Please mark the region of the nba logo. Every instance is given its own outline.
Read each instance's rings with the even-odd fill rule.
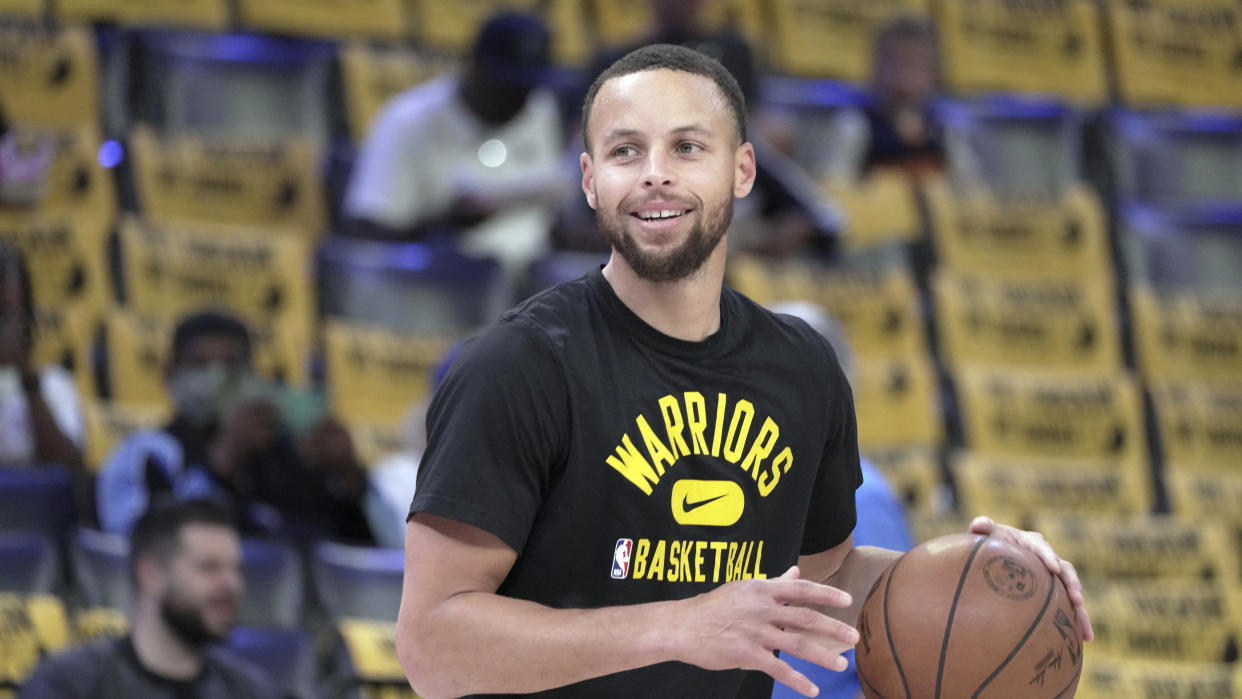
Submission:
[[[633,543],[632,539],[623,538],[618,540],[615,547],[611,572],[612,579],[625,579],[628,574]]]

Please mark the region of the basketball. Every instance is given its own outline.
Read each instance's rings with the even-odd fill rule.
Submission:
[[[855,652],[861,687],[869,699],[956,699],[961,698],[1050,699],[1074,696],[1082,668],[1082,642],[1073,607],[1064,585],[1036,555],[998,538],[962,533],[929,540],[903,555],[877,580],[863,606],[858,623],[860,639]]]

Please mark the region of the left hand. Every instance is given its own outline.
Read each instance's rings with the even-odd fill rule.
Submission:
[[[1038,532],[1020,530],[1010,526],[996,523],[990,517],[978,516],[972,522],[969,529],[971,533],[998,537],[1030,551],[1040,558],[1052,573],[1059,576],[1065,586],[1076,614],[1083,640],[1090,641],[1094,638],[1094,632],[1086,609],[1083,589],[1074,566],[1070,562],[1060,558],[1042,534]]]

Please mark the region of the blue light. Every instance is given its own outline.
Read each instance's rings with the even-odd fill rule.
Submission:
[[[109,139],[102,143],[98,151],[97,159],[100,166],[107,169],[112,169],[119,165],[124,159],[125,155],[124,148],[119,141]]]

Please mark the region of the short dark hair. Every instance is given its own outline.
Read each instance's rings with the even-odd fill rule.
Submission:
[[[172,364],[177,364],[182,360],[186,347],[192,340],[206,336],[229,336],[235,338],[241,345],[244,356],[248,358],[251,356],[251,341],[250,334],[244,323],[235,317],[224,312],[208,310],[194,313],[179,321],[174,331],[172,350]]]
[[[645,71],[664,69],[689,73],[710,78],[719,88],[729,104],[739,142],[746,141],[746,109],[745,98],[737,80],[719,61],[703,53],[687,47],[669,44],[652,44],[637,49],[625,55],[599,74],[591,85],[584,100],[582,123],[584,143],[589,151],[590,145],[588,130],[593,104],[602,85],[611,79]]]
[[[137,580],[137,563],[143,556],[152,555],[163,561],[170,559],[177,549],[181,530],[189,525],[201,524],[237,530],[232,512],[222,505],[212,500],[198,499],[179,501],[166,497],[156,499],[135,525],[130,537],[129,568],[132,580]]]
[[[23,339],[28,349],[33,345],[35,318],[31,276],[24,254],[17,246],[7,241],[0,240],[0,294],[9,282],[10,275],[15,277],[21,297],[18,312],[21,316]],[[4,309],[0,308],[0,317]]]
[[[878,62],[880,58],[894,41],[925,41],[936,50],[938,44],[936,30],[931,20],[921,16],[910,14],[899,14],[881,25],[875,34],[872,42],[873,54],[873,61]]]

